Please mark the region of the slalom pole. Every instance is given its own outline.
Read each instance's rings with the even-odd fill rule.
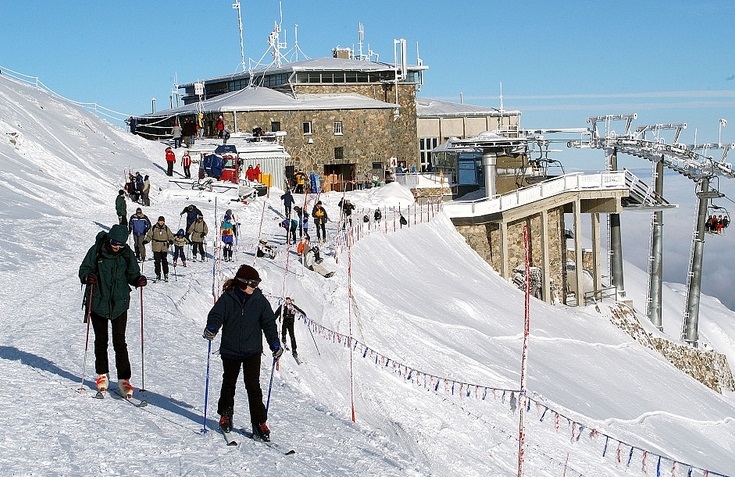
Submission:
[[[143,287],[140,287],[140,316],[141,338],[141,387],[140,391],[145,392],[144,355],[144,333],[143,318],[144,314],[143,301]]]
[[[94,284],[89,284],[89,290],[88,299],[86,305],[87,307],[84,321],[86,325],[85,349],[83,363],[82,379],[78,392],[84,391],[84,384],[86,372],[86,367],[88,351],[90,325],[91,319],[91,306]]]
[[[267,413],[269,406],[273,381],[273,377],[276,365],[278,361],[278,358],[274,358],[273,361],[270,379],[267,398],[266,404],[265,408]]]
[[[208,431],[206,422],[207,422],[208,395],[209,382],[210,372],[210,361],[212,342],[208,340],[207,362],[206,366],[205,387],[204,405],[203,422],[203,427],[200,432],[205,435]]]

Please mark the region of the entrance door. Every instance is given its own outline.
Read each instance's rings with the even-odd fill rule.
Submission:
[[[329,164],[324,166],[324,190],[327,191],[331,190],[336,191],[352,191],[355,187],[355,180],[356,168],[354,163],[350,164]]]

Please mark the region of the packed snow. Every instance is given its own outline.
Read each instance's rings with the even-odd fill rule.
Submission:
[[[278,189],[243,205],[233,194],[181,189],[165,177],[164,144],[146,141],[46,93],[0,76],[0,200],[0,241],[5,255],[0,263],[0,308],[5,326],[0,345],[0,420],[0,465],[3,475],[129,475],[184,476],[226,475],[517,476],[520,378],[525,301],[523,292],[499,277],[464,241],[438,207],[417,206],[410,192],[397,184],[345,194],[356,206],[354,231],[346,242],[339,230],[338,192],[320,194],[330,216],[324,263],[337,272],[329,279],[303,268],[278,223],[284,213]],[[525,431],[525,476],[735,475],[735,401],[732,393],[718,394],[673,367],[662,356],[638,344],[593,308],[553,306],[531,299],[528,377],[529,403]],[[94,356],[87,343],[77,268],[96,235],[116,222],[114,200],[129,171],[150,175],[152,206],[142,208],[153,222],[161,214],[174,232],[182,225],[180,213],[189,203],[201,208],[211,229],[216,229],[226,209],[233,209],[242,227],[233,263],[216,260],[216,241],[208,244],[209,261],[172,269],[171,280],[132,290],[127,335],[137,397],[149,405],[138,409],[111,393],[103,400],[94,399]],[[272,375],[268,420],[275,449],[233,433],[238,446],[228,447],[217,429],[216,405],[222,372],[215,339],[210,356],[202,333],[209,309],[222,284],[243,263],[255,265],[274,310],[287,295],[307,314],[295,323],[301,366],[285,353]],[[716,300],[703,295],[699,323],[708,345],[733,358],[734,315]],[[683,285],[668,284],[664,291],[665,323],[675,337],[684,301]],[[646,274],[626,263],[626,289],[638,304],[645,302]],[[244,386],[237,387],[234,427],[249,423]],[[278,248],[276,259],[255,258],[255,246],[262,237]],[[273,360],[264,355],[260,385],[268,396]],[[361,217],[380,206],[385,211],[381,225],[363,223]],[[154,275],[150,252],[142,272],[150,278]],[[117,382],[110,345],[112,390]],[[402,228],[397,219],[399,210],[410,222]],[[317,198],[306,197],[308,211]],[[138,206],[128,201],[128,216]]]

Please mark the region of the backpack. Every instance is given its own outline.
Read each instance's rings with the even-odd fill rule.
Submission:
[[[401,215],[399,220],[401,225],[407,225],[407,221],[405,217]]]
[[[363,218],[363,222],[368,223],[370,220],[368,215],[366,213]]]
[[[375,214],[374,212],[374,217],[376,221],[380,220],[382,216],[380,209],[376,209]]]

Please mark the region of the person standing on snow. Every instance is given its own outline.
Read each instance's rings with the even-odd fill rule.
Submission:
[[[118,218],[118,223],[122,225],[127,228],[127,212],[125,195],[125,191],[122,189],[120,189],[116,198],[115,203],[115,207]]]
[[[174,148],[176,148],[181,147],[182,141],[182,128],[178,122],[177,120],[172,128],[172,135],[174,143]]]
[[[165,150],[165,157],[167,164],[167,176],[173,176],[173,168],[176,161],[176,157],[174,151],[168,146]]]
[[[136,257],[139,262],[144,262],[146,257],[145,241],[147,232],[151,228],[152,224],[146,215],[143,213],[141,208],[137,208],[135,214],[130,217],[129,222],[129,232],[133,234],[134,240],[134,248]]]
[[[152,249],[154,256],[154,264],[157,281],[161,279],[161,271],[162,267],[165,281],[169,281],[169,267],[167,253],[168,255],[169,246],[173,244],[174,238],[173,234],[167,225],[165,225],[165,217],[159,216],[158,221],[148,232],[144,243],[152,242]]]
[[[223,138],[224,131],[225,127],[223,117],[224,116],[220,115],[217,120],[216,125],[217,137],[219,138]]]
[[[197,261],[197,251],[199,251],[201,255],[201,261],[205,261],[206,257],[204,246],[205,238],[208,232],[208,227],[201,214],[199,214],[195,222],[191,224],[187,230],[187,234],[190,238],[193,245],[192,256],[192,261]]]
[[[321,201],[318,201],[315,205],[312,211],[312,215],[317,232],[317,238],[320,243],[326,241],[326,231],[325,227],[328,220],[327,213],[323,206]]]
[[[144,176],[142,191],[141,189],[141,201],[143,206],[150,206],[150,202],[149,195],[151,185],[150,180],[148,175]]]
[[[291,212],[294,201],[294,198],[291,193],[288,187],[285,192],[281,197],[284,204],[284,211],[286,219],[291,217]]]
[[[198,216],[203,216],[203,213],[195,205],[191,204],[184,208],[180,214],[181,215],[186,214],[186,225],[185,230],[188,239],[189,233],[188,231],[191,226],[196,220]]]
[[[221,416],[219,422],[221,431],[229,433],[233,426],[234,402],[237,381],[242,367],[248,398],[250,417],[254,436],[264,441],[270,441],[270,431],[267,425],[267,410],[263,403],[263,394],[259,383],[261,359],[263,351],[262,336],[264,335],[275,360],[281,357],[283,349],[278,337],[278,332],[274,314],[270,304],[258,287],[261,281],[257,270],[247,265],[241,265],[234,278],[228,280],[224,283],[223,292],[208,314],[206,326],[203,333],[205,339],[212,341],[222,327],[222,336],[219,350],[223,365],[223,377],[217,412]]]
[[[95,336],[94,344],[95,360],[95,369],[97,374],[96,385],[99,392],[105,392],[109,386],[108,335],[108,321],[111,325],[113,346],[118,380],[118,392],[125,397],[132,397],[134,387],[130,383],[131,369],[125,337],[127,320],[127,313],[130,303],[130,285],[143,288],[147,283],[146,277],[142,275],[133,253],[127,243],[128,233],[126,227],[119,223],[110,228],[109,233],[101,232],[97,235],[95,243],[88,251],[79,268],[78,275],[82,283],[87,285],[89,293],[85,292],[85,299]]]
[[[293,357],[298,360],[297,347],[294,331],[295,315],[298,312],[305,316],[305,313],[294,304],[293,299],[287,296],[283,305],[279,306],[275,312],[276,319],[283,318],[281,330],[281,341],[288,351],[286,344],[287,331],[290,334],[291,350]]]
[[[186,151],[183,155],[181,159],[181,164],[183,168],[185,178],[190,179],[191,179],[191,174],[190,169],[192,160],[188,151]]]
[[[176,234],[174,238],[174,249],[173,264],[176,268],[178,258],[182,258],[183,266],[187,268],[186,260],[186,256],[184,251],[184,247],[191,242],[186,238],[184,229],[179,229]]]

